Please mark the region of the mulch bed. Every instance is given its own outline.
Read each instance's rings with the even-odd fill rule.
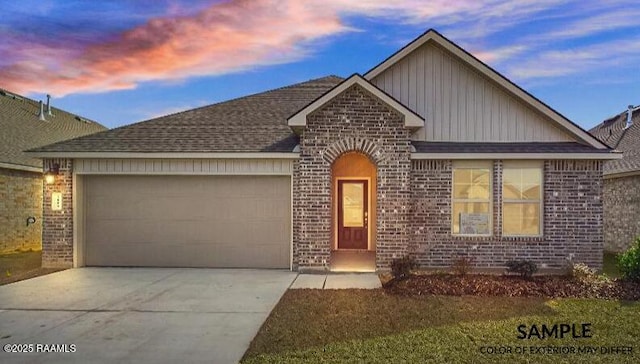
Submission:
[[[3,285],[16,282],[33,278],[53,273],[64,270],[66,270],[62,268],[36,268],[38,269],[30,270],[25,272],[21,272],[8,276],[3,273],[0,277],[0,286]]]
[[[472,274],[463,276],[451,274],[425,274],[421,275],[413,275],[403,280],[392,280],[383,285],[387,293],[404,296],[446,295],[457,296],[469,295],[478,296],[536,297],[569,298],[589,298],[635,300],[640,300],[640,283],[617,280],[605,283],[596,283],[588,284],[569,277],[555,276],[537,276],[530,279],[525,279],[518,276]]]
[[[0,285],[7,284],[40,276],[63,270],[58,268],[41,268],[41,251],[29,251],[27,252],[19,252],[0,255]]]

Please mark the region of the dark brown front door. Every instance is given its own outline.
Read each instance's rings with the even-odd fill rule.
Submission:
[[[368,249],[368,180],[338,180],[338,249]]]

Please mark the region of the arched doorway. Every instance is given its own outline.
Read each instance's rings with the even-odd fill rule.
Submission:
[[[376,229],[377,216],[376,212],[377,198],[377,174],[376,167],[366,155],[358,152],[348,152],[337,158],[332,165],[332,251],[330,264],[333,271],[375,271]]]

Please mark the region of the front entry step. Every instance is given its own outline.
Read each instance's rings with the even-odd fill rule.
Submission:
[[[352,273],[350,274],[299,274],[296,279],[292,284],[290,288],[293,289],[377,289],[383,287],[377,274],[373,273]]]
[[[362,273],[367,272],[376,272],[376,251],[358,250],[337,250],[331,252],[330,263],[330,270],[333,272],[358,272]]]

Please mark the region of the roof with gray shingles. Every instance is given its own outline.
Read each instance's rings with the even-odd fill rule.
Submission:
[[[32,150],[39,152],[207,152],[292,152],[299,140],[287,124],[287,118],[341,82],[342,78],[335,76],[328,76],[256,94],[148,120],[76,139],[39,148]]]
[[[606,120],[589,131],[601,140],[618,150],[623,152],[623,158],[606,162],[604,166],[604,174],[607,175],[634,172],[640,171],[640,108],[636,108],[632,114],[632,124],[629,128],[625,129],[627,117],[627,111]]]
[[[476,143],[456,142],[433,142],[411,141],[417,152],[422,153],[606,153],[611,153],[610,149],[600,149],[574,142],[555,142],[551,143],[539,142],[500,143]]]
[[[45,110],[46,121],[39,120],[39,102],[14,94],[0,88],[0,163],[11,165],[17,167],[29,167],[42,168],[42,160],[28,155],[23,151],[30,149],[73,138],[105,130],[105,127],[93,121],[80,117],[57,108],[52,107],[53,116],[49,116]]]

